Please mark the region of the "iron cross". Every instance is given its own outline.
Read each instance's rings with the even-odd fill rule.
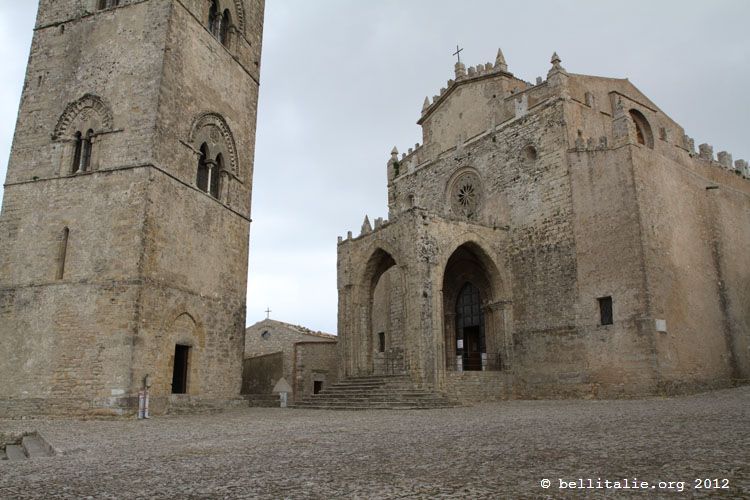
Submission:
[[[266,307],[268,308],[265,310],[267,317],[268,320],[270,317],[270,312],[273,312],[269,309],[271,308]]]
[[[464,50],[457,45],[457,50],[453,55],[457,56],[458,60],[458,63],[460,63],[460,52]]]

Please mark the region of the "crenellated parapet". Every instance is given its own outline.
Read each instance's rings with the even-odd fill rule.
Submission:
[[[375,218],[374,221],[374,225],[371,225],[370,220],[368,215],[365,215],[360,231],[359,235],[355,237],[352,230],[347,232],[347,237],[345,238],[341,236],[338,237],[338,243],[339,245],[344,243],[359,239],[377,232],[389,224],[389,221],[381,217]]]
[[[732,154],[726,151],[720,151],[714,160],[713,146],[707,143],[699,144],[697,157],[692,150],[690,154],[698,160],[708,165],[728,170],[745,178],[750,179],[750,172],[747,161],[743,159],[739,159],[733,162]]]
[[[455,78],[447,80],[446,86],[441,88],[438,94],[435,94],[431,100],[429,96],[425,97],[419,123],[430,113],[439,106],[445,97],[458,86],[489,78],[501,76],[511,80],[518,85],[514,86],[513,90],[508,90],[508,94],[517,92],[523,89],[534,86],[533,84],[517,79],[512,73],[508,71],[508,66],[501,49],[499,49],[494,64],[490,62],[467,67],[460,61],[455,64]],[[542,83],[541,77],[539,77],[536,84],[538,85]]]

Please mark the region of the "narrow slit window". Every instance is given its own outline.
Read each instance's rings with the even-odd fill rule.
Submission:
[[[58,263],[56,277],[57,280],[62,280],[64,276],[66,259],[67,255],[67,251],[69,235],[69,228],[65,227],[62,232],[60,240],[58,258]]]
[[[599,306],[600,312],[600,325],[613,325],[613,304],[611,296],[606,296],[598,299]]]
[[[378,352],[382,352],[381,353],[385,352],[385,332],[379,332],[378,335]]]

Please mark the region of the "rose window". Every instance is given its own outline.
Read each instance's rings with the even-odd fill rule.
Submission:
[[[468,218],[474,218],[478,210],[481,196],[479,178],[474,172],[466,172],[460,176],[454,183],[451,192],[451,204],[453,213]]]

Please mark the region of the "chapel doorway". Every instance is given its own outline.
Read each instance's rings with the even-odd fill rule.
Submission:
[[[174,361],[172,384],[172,394],[187,394],[188,370],[190,346],[176,344],[175,348]]]
[[[445,357],[445,370],[450,371],[484,371],[503,370],[506,364],[508,340],[505,335],[503,301],[499,300],[503,292],[503,287],[497,267],[487,253],[476,243],[465,243],[457,248],[448,259],[444,270],[442,294],[443,300],[443,339],[442,350]]]
[[[483,369],[482,354],[486,352],[484,333],[484,318],[481,294],[478,288],[468,281],[462,289],[456,302],[456,323],[457,355],[461,357],[462,369],[466,371],[479,371]]]

